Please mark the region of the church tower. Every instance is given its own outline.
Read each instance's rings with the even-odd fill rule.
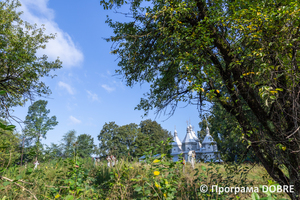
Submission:
[[[206,161],[210,161],[212,159],[216,161],[217,160],[220,158],[219,153],[217,148],[217,144],[214,140],[212,136],[210,134],[208,126],[206,129],[206,135],[202,143],[203,146],[202,151],[203,155],[203,159]]]
[[[178,155],[182,153],[182,144],[179,138],[178,137],[177,131],[175,129],[174,134],[173,143],[171,143],[172,147],[171,154],[173,157],[173,161],[177,161],[178,159]]]
[[[197,141],[196,141],[194,136],[193,135],[192,131],[192,127],[190,124],[187,128],[187,132],[185,137],[182,143],[183,147],[183,151],[186,152],[190,151],[191,150],[196,150],[197,148]]]

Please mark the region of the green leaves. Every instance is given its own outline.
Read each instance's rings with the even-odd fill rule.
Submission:
[[[37,157],[40,151],[39,149],[41,148],[40,141],[41,138],[46,138],[46,134],[48,131],[54,129],[52,128],[58,124],[58,123],[55,116],[53,116],[50,118],[47,116],[50,112],[51,111],[46,109],[46,107],[48,102],[44,100],[39,100],[35,102],[28,108],[28,114],[26,117],[25,124],[26,126],[24,132],[25,136],[33,138],[37,139],[36,140],[35,149],[36,147],[36,155]]]
[[[23,105],[28,100],[33,100],[34,96],[46,95],[50,95],[50,89],[39,79],[42,77],[47,76],[54,77],[49,74],[49,71],[61,68],[61,63],[58,59],[53,62],[47,62],[47,56],[37,57],[36,53],[40,48],[44,48],[46,43],[50,40],[55,38],[54,34],[46,35],[44,33],[45,29],[34,26],[22,21],[20,18],[21,13],[15,10],[21,5],[16,1],[0,1],[0,13],[1,25],[0,34],[3,36],[0,40],[0,48],[1,52],[0,57],[0,74],[1,80],[0,93],[2,100],[0,104],[0,113],[2,117],[7,111],[4,107],[8,108],[19,105]]]

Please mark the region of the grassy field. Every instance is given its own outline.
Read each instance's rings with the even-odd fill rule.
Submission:
[[[146,163],[142,164],[138,162],[134,162],[130,163],[124,160],[120,160],[116,166],[111,168],[107,168],[107,163],[101,162],[95,166],[91,159],[79,160],[66,159],[68,160],[55,160],[40,164],[37,170],[33,170],[33,164],[26,167],[10,167],[5,171],[1,180],[0,191],[0,199],[14,199],[18,200],[27,199],[251,199],[251,193],[239,193],[235,194],[231,192],[220,194],[217,191],[211,192],[211,185],[217,185],[220,187],[259,187],[259,185],[265,185],[272,184],[271,179],[267,174],[264,168],[258,165],[245,164],[238,166],[233,165],[196,163],[194,171],[188,163],[184,170],[182,164],[178,163],[169,162],[163,159],[150,160]],[[205,193],[201,193],[199,188],[201,184],[206,184],[210,190]],[[286,194],[282,193],[273,195],[273,199],[288,198]],[[263,197],[268,195],[258,192],[259,196]]]

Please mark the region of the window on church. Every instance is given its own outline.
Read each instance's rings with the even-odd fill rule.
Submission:
[[[216,151],[217,151],[217,147],[218,146],[214,145],[213,150]]]
[[[177,149],[174,149],[174,153],[176,150]]]

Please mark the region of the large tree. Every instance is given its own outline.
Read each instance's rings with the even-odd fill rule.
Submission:
[[[31,138],[35,140],[36,158],[36,160],[40,152],[40,148],[42,147],[40,141],[42,138],[46,139],[46,135],[48,131],[53,129],[58,123],[56,120],[56,116],[48,117],[50,110],[46,108],[48,102],[44,100],[39,100],[35,102],[28,108],[28,113],[24,122],[26,126],[24,132],[25,132],[25,136]]]
[[[94,145],[94,138],[91,137],[93,136],[86,134],[82,134],[77,137],[77,155],[83,158],[88,157],[90,157],[94,152],[95,146],[97,145]]]
[[[19,1],[7,0],[4,1],[0,1],[0,20],[1,18],[0,27],[0,90],[6,91],[5,95],[0,96],[0,116],[9,117],[9,108],[13,106],[22,105],[28,100],[33,101],[35,96],[45,96],[50,94],[50,89],[40,79],[41,77],[48,76],[55,77],[49,73],[52,70],[61,68],[61,63],[58,59],[53,62],[47,62],[47,56],[37,57],[36,54],[37,50],[46,47],[45,45],[50,39],[54,39],[54,34],[46,35],[44,34],[45,28],[38,28],[23,21],[20,19],[21,12],[16,12],[16,8],[20,6]]]
[[[109,18],[107,22],[114,30],[115,35],[106,40],[115,42],[112,53],[119,55],[120,60],[118,73],[124,76],[129,86],[144,81],[151,83],[151,89],[141,101],[137,108],[143,109],[147,112],[152,109],[163,111],[167,108],[171,108],[170,113],[173,113],[179,101],[198,104],[201,109],[204,101],[218,102],[227,112],[231,114],[240,125],[243,138],[250,146],[272,178],[281,185],[294,185],[294,193],[287,193],[293,199],[298,199],[300,194],[300,174],[299,170],[300,162],[299,91],[300,87],[299,56],[299,30],[300,18],[299,1],[293,0],[275,0],[257,1],[243,0],[231,1],[227,0],[209,1],[202,0],[180,1],[151,1],[151,6],[143,4],[140,0],[131,1],[115,0],[111,1],[101,0],[102,5],[107,9],[124,4],[129,4],[131,12],[126,15],[132,17],[132,22],[113,22]],[[287,173],[281,170],[285,168]]]

